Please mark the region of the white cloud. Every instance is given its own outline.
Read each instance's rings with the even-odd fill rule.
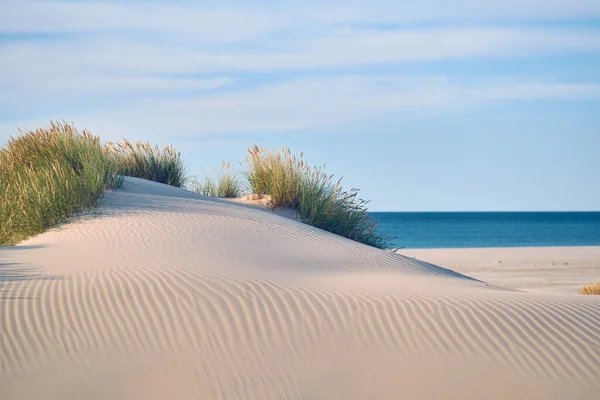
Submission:
[[[103,106],[111,96],[125,100],[154,98],[184,92],[229,88],[234,89],[233,83],[243,86],[252,83],[251,79],[235,78],[238,73],[266,73],[289,71],[298,74],[318,75],[320,71],[329,70],[341,75],[358,66],[378,67],[413,62],[427,62],[460,59],[511,57],[579,51],[596,51],[600,49],[600,30],[570,31],[518,28],[462,28],[398,30],[345,29],[324,32],[318,37],[296,38],[284,41],[276,41],[267,46],[250,45],[243,48],[153,44],[102,36],[54,41],[13,41],[0,46],[0,62],[2,70],[0,77],[0,106],[8,113],[29,109],[48,109],[49,105],[73,103],[74,107]],[[267,78],[264,85],[273,85]]]
[[[376,67],[418,61],[441,61],[451,59],[491,58],[600,49],[600,32],[564,32],[511,28],[467,28],[463,29],[438,29],[407,31],[337,30],[323,37],[294,41],[290,43],[278,43],[268,50],[247,49],[243,50],[196,48],[146,44],[122,40],[101,38],[43,42],[13,42],[0,47],[0,62],[2,66],[0,77],[0,89],[4,94],[0,99],[0,105],[7,112],[24,109],[48,108],[49,104],[74,103],[74,107],[101,105],[111,96],[121,99],[157,97],[182,91],[219,89],[230,87],[236,80],[240,85],[249,84],[248,80],[234,78],[236,73],[252,72],[268,73],[280,71],[315,74],[325,69],[336,71],[362,66]]]
[[[0,119],[0,140],[15,132],[16,125],[26,129],[46,124],[48,119],[64,118],[102,134],[105,139],[132,138],[160,138],[175,131],[179,137],[245,132],[323,131],[367,125],[379,118],[401,118],[406,113],[463,110],[500,101],[599,98],[598,83],[570,83],[570,79],[498,78],[490,71],[487,78],[469,77],[473,82],[450,76],[401,76],[402,66],[408,63],[442,63],[449,60],[494,60],[545,55],[568,55],[600,51],[600,29],[532,23],[545,20],[600,17],[600,2],[585,0],[482,1],[464,0],[449,2],[422,0],[416,4],[385,0],[371,1],[237,2],[118,3],[0,0],[0,33],[10,34],[0,44]],[[17,39],[19,33],[36,34],[25,38]],[[48,33],[68,35],[44,37]],[[363,75],[351,75],[352,71],[362,71]]]
[[[320,0],[288,1],[225,1],[151,2],[97,2],[5,0],[0,3],[0,32],[121,32],[148,31],[168,33],[208,42],[234,42],[247,40],[284,29],[291,31],[317,29],[325,25],[348,24],[388,24],[430,22],[472,22],[513,20],[540,20],[574,18],[592,18],[600,16],[600,4],[595,0],[530,0],[526,1],[512,0],[457,0],[453,1],[423,0],[416,3],[391,0],[365,1]]]
[[[431,29],[382,31],[370,30],[337,30],[315,37],[296,39],[284,42],[275,42],[267,49],[249,46],[243,49],[213,48],[206,46],[189,46],[149,44],[114,38],[87,38],[64,41],[38,42],[13,42],[0,47],[0,59],[3,65],[2,80],[13,80],[22,75],[30,79],[36,75],[56,77],[62,75],[83,74],[100,71],[105,74],[124,73],[214,73],[237,72],[271,72],[275,71],[351,67],[359,65],[369,65],[421,61],[442,61],[447,59],[512,57],[528,55],[553,54],[576,51],[600,51],[600,30],[570,31],[518,28],[454,28],[450,29]]]
[[[9,1],[1,2],[0,25],[0,32],[17,33],[79,33],[116,32],[120,33],[149,32],[175,34],[203,42],[233,42],[247,40],[266,32],[281,28],[285,22],[274,18],[267,13],[250,9],[245,10],[225,7],[200,7],[193,4],[183,5],[150,2],[106,3],[87,1],[83,2],[63,1]]]
[[[224,87],[231,84],[234,80],[225,77],[210,79],[170,78],[155,76],[120,75],[110,76],[99,74],[63,74],[55,75],[51,79],[38,75],[23,77],[19,80],[15,79],[4,82],[5,87],[12,85],[15,91],[30,91],[32,95],[60,97],[65,95],[70,96],[110,93],[137,93],[151,91],[196,91],[209,90]]]
[[[516,77],[468,82],[433,76],[344,76],[333,78],[317,78],[296,80],[260,88],[171,99],[141,101],[111,109],[98,110],[87,113],[64,115],[66,119],[101,135],[105,140],[115,140],[125,136],[132,139],[142,138],[159,142],[218,134],[316,131],[321,132],[357,129],[357,124],[364,129],[364,121],[375,121],[379,118],[394,118],[399,121],[404,117],[419,112],[444,112],[468,109],[507,101],[553,99],[600,99],[600,84],[581,84],[546,82],[526,77]],[[27,130],[48,123],[44,121],[36,120],[11,121],[0,124],[0,139],[15,133],[15,125]]]

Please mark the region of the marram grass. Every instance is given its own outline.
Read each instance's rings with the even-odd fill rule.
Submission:
[[[117,167],[108,149],[101,143],[99,138],[85,130],[80,132],[72,125],[62,122],[53,123],[47,128],[28,132],[16,138],[11,138],[6,147],[0,149],[0,245],[12,245],[30,236],[40,233],[83,209],[95,206],[103,192],[113,183]]]
[[[0,149],[0,246],[13,245],[64,221],[69,217],[83,210],[95,207],[105,190],[110,187],[117,188],[123,183],[123,175],[138,177],[181,187],[185,180],[185,172],[180,155],[170,145],[161,150],[156,146],[141,142],[131,143],[127,141],[103,145],[98,137],[85,130],[80,132],[71,124],[64,122],[51,122],[49,127],[26,132],[20,136],[10,139],[6,147]]]
[[[298,202],[298,211],[300,216],[305,223],[356,241],[380,248],[384,248],[387,244],[386,239],[380,232],[379,224],[373,218],[368,215],[367,201],[357,198],[359,190],[354,188],[348,191],[344,191],[341,186],[341,180],[333,181],[333,175],[327,175],[320,167],[301,175]]]
[[[146,142],[139,141],[132,143],[124,139],[122,142],[113,143],[109,143],[108,147],[116,159],[118,173],[125,176],[137,177],[162,183],[177,187],[181,187],[185,182],[185,168],[180,153],[175,150],[172,146],[165,146],[162,150],[157,146],[153,146]]]
[[[281,151],[269,150],[263,147],[255,146],[248,150],[248,155],[245,160],[247,168],[245,174],[250,191],[254,194],[271,196],[271,208],[288,207],[298,210],[299,204],[299,194],[301,177],[310,173],[310,168],[302,161],[302,153],[298,156],[291,153],[290,149],[283,147]]]
[[[387,244],[387,239],[380,233],[379,224],[368,215],[367,202],[358,198],[358,189],[344,191],[341,186],[341,179],[334,182],[333,175],[326,174],[322,168],[316,167],[311,168],[302,159],[303,155],[294,155],[287,147],[279,151],[266,149],[257,145],[248,150],[249,154],[245,159],[247,167],[245,174],[250,191],[254,194],[271,196],[270,208],[287,207],[297,210],[303,222],[328,231],[375,247],[384,248]]]
[[[162,150],[145,142],[120,142],[103,145],[98,137],[85,130],[80,132],[73,125],[63,122],[51,122],[50,127],[27,132],[16,138],[11,138],[6,147],[0,149],[0,245],[13,245],[26,238],[37,234],[81,211],[96,206],[106,189],[119,187],[125,176],[137,177],[180,187],[186,183],[185,169],[180,154],[171,146],[165,146]],[[340,180],[335,181],[320,168],[311,168],[302,159],[302,154],[296,155],[286,148],[279,151],[254,146],[246,159],[247,168],[244,175],[253,194],[270,195],[272,208],[287,207],[294,209],[305,223],[366,244],[381,248],[385,246],[386,240],[379,232],[379,225],[367,213],[367,202],[358,198],[358,190],[343,191]],[[242,184],[236,172],[229,163],[224,163],[216,179],[194,180],[189,186],[192,190],[209,195],[223,197],[238,197],[242,192]]]
[[[584,286],[580,289],[578,293],[584,295],[600,295],[600,282],[597,282],[597,283]]]
[[[209,177],[205,177],[201,179],[193,178],[188,184],[188,189],[194,192],[208,196],[230,198],[235,198],[241,196],[242,192],[242,184],[236,172],[229,162],[223,162],[220,172],[215,169],[216,175],[216,179]]]

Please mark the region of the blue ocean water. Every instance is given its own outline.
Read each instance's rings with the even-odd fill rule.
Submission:
[[[551,246],[575,246],[600,245],[600,212],[371,212],[372,216],[379,220],[383,232],[392,237],[390,247],[405,248],[453,248]]]

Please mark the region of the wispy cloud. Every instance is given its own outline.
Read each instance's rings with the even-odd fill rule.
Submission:
[[[417,112],[453,112],[511,101],[550,99],[600,99],[600,84],[570,84],[546,82],[526,77],[507,77],[469,82],[433,76],[343,76],[334,78],[316,78],[302,79],[251,89],[184,97],[138,101],[129,105],[75,114],[64,114],[66,119],[99,132],[107,139],[118,139],[124,135],[159,139],[172,134],[171,139],[199,138],[218,134],[241,133],[294,132],[305,131],[325,133],[341,129],[345,131],[360,129],[361,122],[392,117],[398,121]],[[14,129],[15,123],[25,129],[34,127],[39,122],[12,121],[0,125],[0,130]]]
[[[116,37],[93,37],[51,42],[19,41],[6,44],[0,47],[0,57],[3,61],[4,74],[16,75],[21,74],[65,73],[70,75],[74,72],[101,71],[106,74],[125,72],[164,73],[270,72],[284,70],[300,70],[326,68],[340,68],[364,65],[425,61],[440,61],[452,59],[515,57],[583,51],[600,51],[600,29],[574,30],[557,30],[526,28],[475,28],[465,27],[446,29],[439,28],[400,30],[347,29],[329,31],[317,37],[312,36],[250,44],[243,48],[220,47],[172,43],[162,45]]]
[[[588,19],[600,16],[600,6],[596,0],[575,0],[567,2],[562,0],[507,0],[500,2],[493,0],[457,0],[450,2],[441,2],[437,0],[422,0],[417,3],[400,2],[393,0],[361,1],[286,0],[277,2],[265,1],[248,2],[239,0],[226,2],[210,1],[146,2],[131,1],[122,3],[91,1],[80,2],[66,1],[4,0],[0,5],[0,32],[119,32],[148,31],[195,37],[197,41],[223,42],[240,41],[283,30],[292,31],[300,28],[306,31],[324,26],[348,24],[392,24],[434,22],[451,23],[459,22],[504,21],[564,19]]]
[[[216,2],[138,3],[6,0],[0,3],[0,108],[0,140],[13,133],[16,125],[27,129],[50,118],[65,118],[104,132],[110,138],[120,137],[124,131],[133,136],[149,135],[159,137],[176,125],[178,134],[183,137],[211,134],[287,131],[323,131],[364,125],[380,116],[402,118],[403,112],[460,112],[488,104],[525,100],[598,99],[600,90],[598,80],[547,75],[516,76],[493,67],[496,61],[526,60],[536,56],[569,57],[600,52],[600,29],[577,22],[600,17],[600,2],[590,0],[485,1],[463,0],[451,2],[424,0],[415,5],[388,0],[368,1],[243,2],[231,3]],[[489,66],[468,79],[450,74],[405,73],[406,65],[440,65],[457,60],[482,62]]]

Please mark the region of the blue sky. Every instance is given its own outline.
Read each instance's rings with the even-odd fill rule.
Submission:
[[[4,145],[10,136],[63,118],[108,140],[140,139],[159,144],[173,144],[182,152],[191,175],[200,174],[203,166],[244,159],[246,148],[254,144],[303,152],[309,164],[325,165],[328,172],[344,177],[344,186],[359,188],[374,210],[426,211],[487,210],[600,210],[600,2],[596,0],[506,0],[502,2],[481,0],[399,2],[386,0],[358,1],[150,1],[41,1],[3,0],[0,4],[0,142]]]

